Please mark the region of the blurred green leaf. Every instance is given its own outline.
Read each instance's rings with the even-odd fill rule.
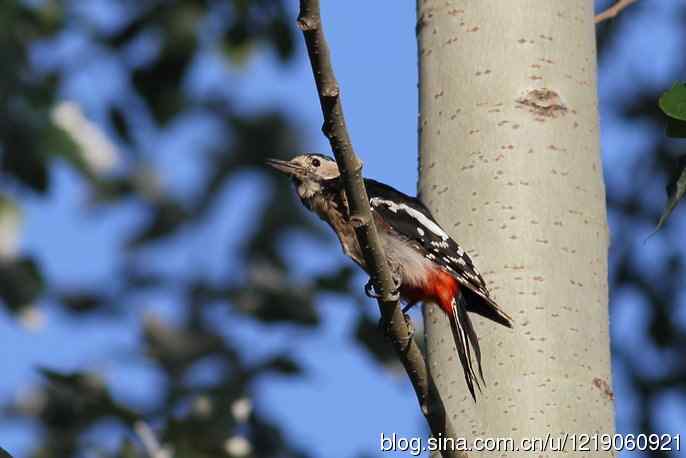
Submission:
[[[104,178],[96,177],[93,183],[92,195],[92,203],[95,205],[109,203],[114,203],[120,200],[133,197],[136,192],[136,185],[130,177],[124,177]]]
[[[370,354],[374,359],[383,364],[387,364],[395,360],[395,356],[392,348],[379,324],[374,322],[365,315],[360,315],[355,328],[355,338]]]
[[[43,292],[45,287],[43,278],[38,265],[30,256],[17,259],[0,260],[0,297],[8,308],[16,312],[22,308],[31,304]]]
[[[671,89],[662,94],[659,100],[659,106],[665,114],[671,117],[682,121],[686,121],[686,83],[675,83]]]
[[[147,346],[147,354],[164,368],[173,374],[177,375],[192,365],[196,359],[215,354],[221,354],[226,350],[222,339],[218,336],[195,329],[186,329],[173,326],[153,316],[149,316],[145,318],[144,329],[144,336]]]
[[[292,287],[252,287],[234,290],[230,294],[230,299],[238,310],[259,320],[269,323],[289,322],[306,326],[314,326],[319,324],[319,316],[316,310],[311,292],[291,286]]]
[[[167,43],[155,62],[136,70],[133,74],[133,83],[137,91],[146,101],[156,120],[161,124],[166,124],[170,119],[181,111],[185,101],[185,95],[181,87],[181,83],[187,72],[195,52],[195,43]]]
[[[142,458],[139,450],[131,439],[125,438],[122,443],[116,455],[116,458]]]
[[[63,422],[63,427],[69,427],[69,423],[88,423],[103,417],[114,417],[121,421],[130,424],[138,418],[134,412],[116,402],[111,396],[104,381],[93,373],[77,372],[64,373],[43,367],[38,370],[48,381],[51,389],[50,398],[44,409],[44,415],[50,415],[50,421]]]
[[[15,132],[15,135],[10,136],[6,141],[5,146],[6,150],[0,159],[0,167],[4,173],[16,178],[20,182],[35,191],[41,193],[47,193],[49,185],[49,175],[46,160],[48,156],[37,150],[33,140],[19,138],[19,132]]]
[[[282,61],[287,61],[293,54],[295,49],[295,45],[292,34],[292,28],[288,20],[288,17],[280,16],[275,18],[269,29],[269,35],[273,43],[275,43],[277,52],[279,57]]]
[[[237,21],[228,27],[223,38],[224,38],[224,48],[228,56],[235,64],[239,65],[244,64],[252,49],[253,40],[254,36],[249,32],[248,25],[243,22]]]
[[[41,150],[50,151],[53,156],[63,159],[69,165],[84,176],[90,179],[94,179],[92,172],[89,168],[87,163],[84,158],[83,154],[79,148],[67,132],[52,124],[41,133]]]
[[[249,423],[250,428],[248,438],[254,449],[254,455],[258,457],[279,457],[284,455],[294,458],[305,458],[309,456],[308,454],[288,445],[288,440],[277,426],[263,418],[258,416],[252,416]]]
[[[132,144],[133,142],[127,121],[125,113],[118,107],[111,107],[109,111],[109,117],[120,139],[128,144]]]
[[[229,58],[233,63],[238,65],[243,64],[257,43],[268,43],[276,52],[276,56],[283,62],[288,61],[293,55],[295,47],[294,30],[289,12],[284,7],[282,2],[270,1],[255,1],[247,2],[234,0],[231,21],[225,30],[222,41],[222,47]]]
[[[356,270],[350,265],[344,265],[337,270],[331,273],[318,275],[314,277],[315,286],[317,290],[323,290],[342,294],[351,292],[350,284],[352,279],[356,274]]]
[[[100,306],[106,301],[100,294],[89,292],[72,292],[70,293],[62,294],[59,301],[70,311],[77,313],[84,313],[94,311],[100,308]]]
[[[280,375],[288,376],[301,375],[303,371],[299,364],[292,358],[286,355],[280,355],[273,358],[263,365],[264,370],[276,372]]]
[[[667,202],[662,214],[653,233],[659,231],[665,223],[686,192],[686,155],[679,158],[676,162],[673,175],[666,188],[667,196]]]
[[[129,241],[128,246],[133,248],[146,243],[151,242],[172,234],[183,224],[188,220],[189,214],[179,203],[168,199],[167,198],[153,207],[153,215],[140,231]]]

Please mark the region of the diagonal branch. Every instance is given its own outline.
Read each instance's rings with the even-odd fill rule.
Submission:
[[[149,425],[143,421],[136,421],[134,425],[134,431],[139,437],[149,458],[172,458],[172,452],[166,447],[161,445]]]
[[[597,24],[604,21],[615,17],[624,9],[636,1],[637,0],[617,0],[616,3],[602,12],[595,16],[595,23]]]
[[[372,216],[367,194],[362,177],[362,164],[354,152],[347,130],[340,97],[340,92],[330,60],[329,49],[324,35],[320,13],[319,0],[300,0],[300,10],[298,25],[304,36],[317,88],[324,119],[322,130],[329,141],[340,170],[350,208],[351,220],[355,226],[357,238],[363,251],[366,264],[376,291],[381,292],[378,305],[391,342],[411,381],[423,414],[428,422],[433,436],[437,438],[457,438],[445,413],[444,407],[433,386],[423,354],[412,337],[397,300],[392,299],[393,281],[390,269],[383,252]],[[442,451],[443,458],[466,456],[455,451]]]

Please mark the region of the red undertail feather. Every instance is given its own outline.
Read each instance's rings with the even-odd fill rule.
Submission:
[[[430,274],[425,284],[412,286],[402,285],[400,292],[403,299],[412,304],[418,302],[435,302],[449,315],[451,315],[451,303],[453,299],[458,293],[460,289],[460,284],[452,275],[444,271],[437,269]]]
[[[437,270],[431,273],[425,285],[411,287],[405,286],[401,288],[401,296],[410,303],[420,302],[434,302],[446,313],[449,318],[455,344],[459,359],[464,371],[466,384],[473,398],[475,399],[474,384],[480,389],[479,377],[483,382],[480,347],[474,328],[467,313],[468,305],[460,284],[454,276],[441,270]],[[472,357],[472,351],[475,357],[479,375],[476,373]]]

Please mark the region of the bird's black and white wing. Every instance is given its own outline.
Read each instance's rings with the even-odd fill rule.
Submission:
[[[389,226],[401,236],[418,244],[424,256],[429,259],[454,276],[473,295],[482,300],[468,300],[470,311],[475,312],[506,326],[511,327],[511,319],[490,296],[483,278],[464,249],[457,244],[436,221],[429,210],[418,200],[382,183],[366,178],[365,183],[372,208]]]

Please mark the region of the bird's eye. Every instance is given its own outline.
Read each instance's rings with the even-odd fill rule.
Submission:
[[[319,167],[321,163],[320,164],[320,160],[316,158],[313,158],[311,164],[315,167]]]

